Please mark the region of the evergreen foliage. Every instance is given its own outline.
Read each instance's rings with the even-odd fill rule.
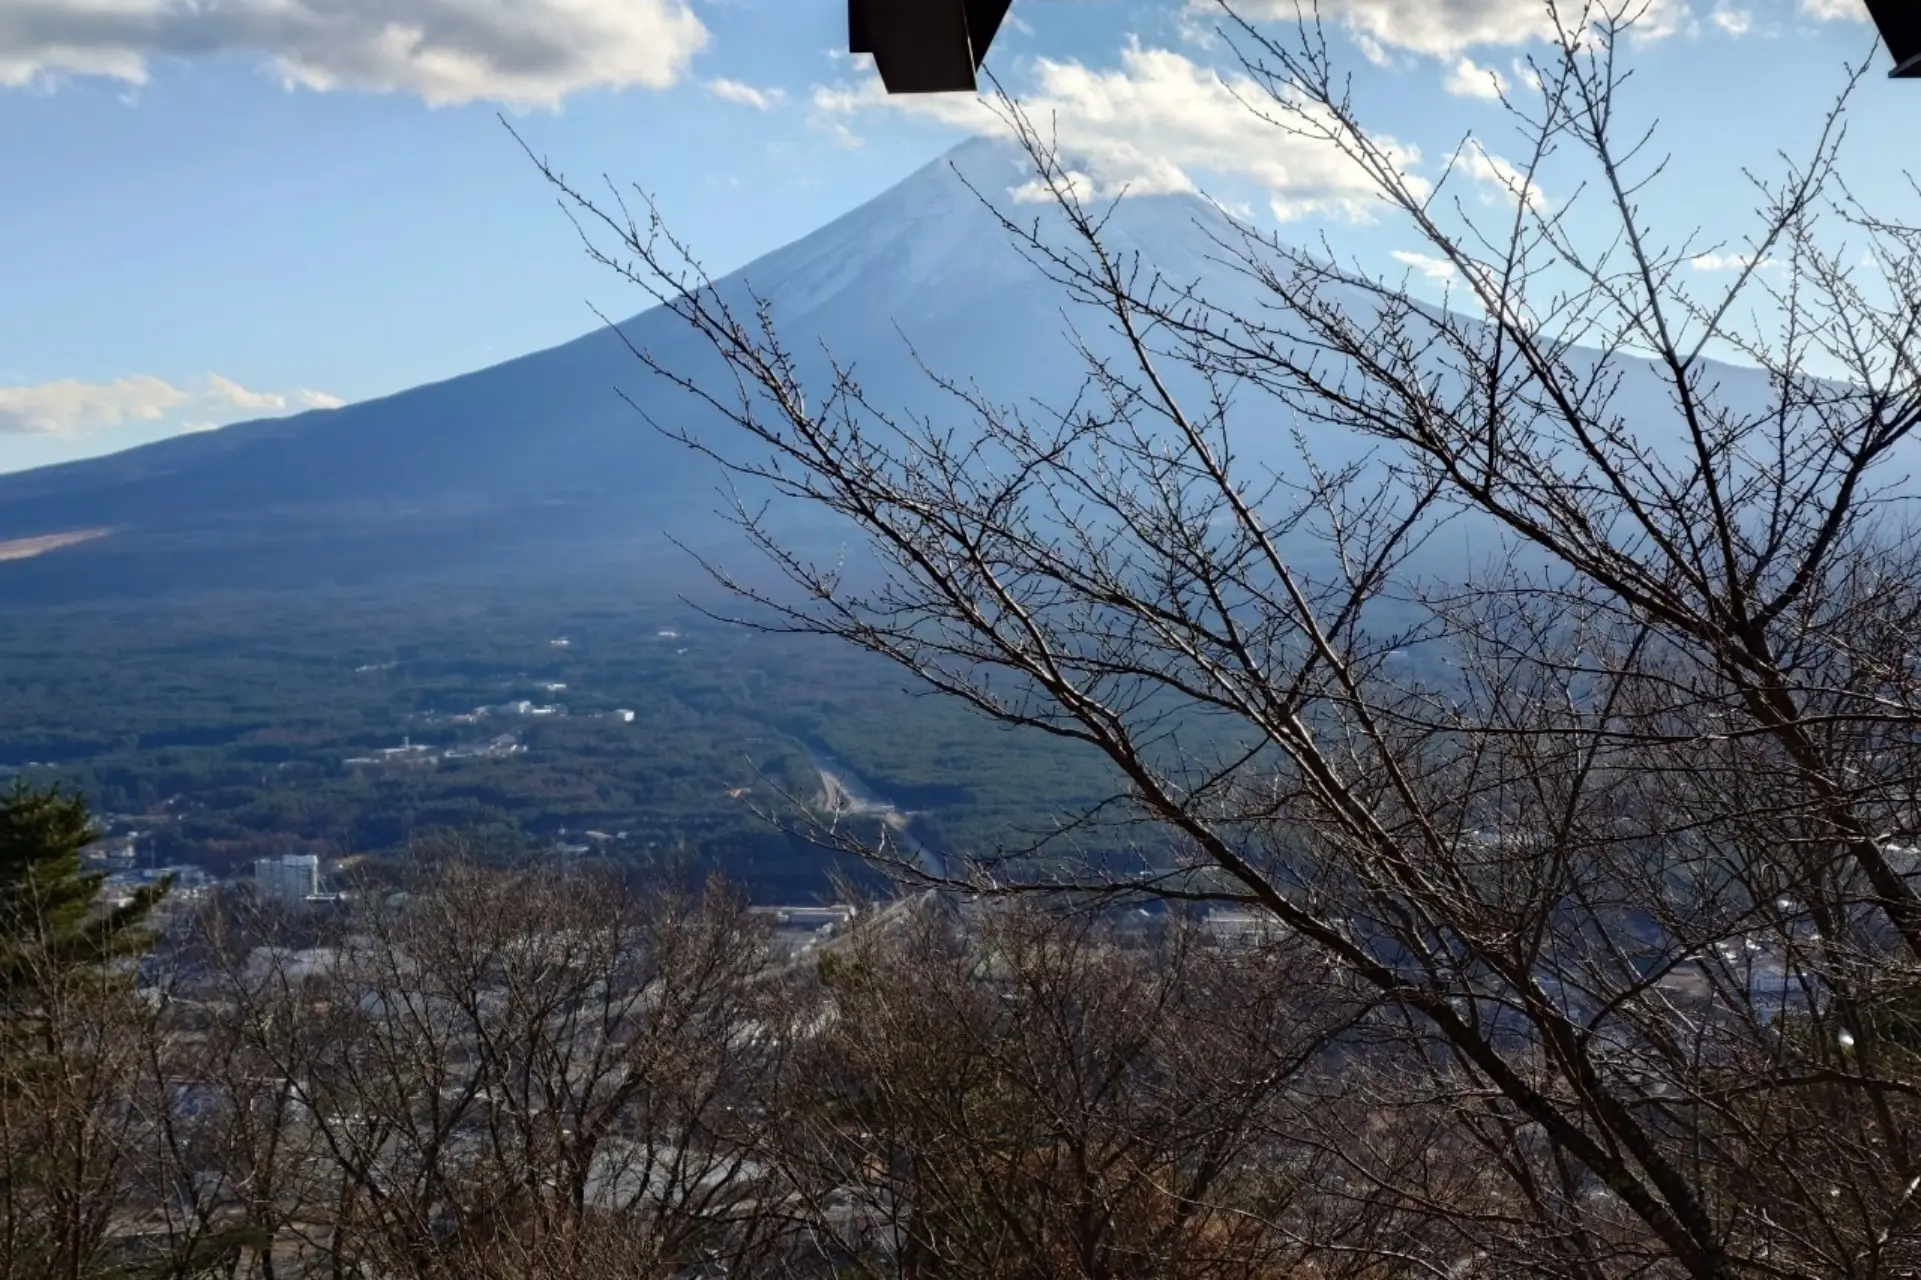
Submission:
[[[104,874],[86,870],[80,852],[93,837],[93,825],[85,800],[54,787],[38,789],[17,783],[0,801],[0,1000],[15,1010],[39,993],[52,975],[93,968],[144,950],[150,941],[147,920],[169,887],[166,882],[140,889],[126,903],[104,910],[97,907]]]

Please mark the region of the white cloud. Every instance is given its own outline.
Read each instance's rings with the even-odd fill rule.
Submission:
[[[1536,184],[1519,168],[1501,156],[1488,152],[1478,139],[1470,138],[1460,154],[1459,165],[1471,179],[1491,187],[1508,198],[1524,200],[1529,208],[1537,212],[1544,212],[1551,207],[1551,202]]]
[[[1518,45],[1553,36],[1555,30],[1545,0],[1319,0],[1318,11],[1344,25],[1370,57],[1390,48],[1451,59],[1473,47]],[[1672,34],[1686,10],[1686,0],[1649,0],[1641,20],[1641,33],[1650,36]],[[1249,18],[1291,22],[1304,7],[1295,0],[1236,0],[1235,10]],[[1219,0],[1188,0],[1192,9],[1218,8]],[[1805,4],[1842,2],[1838,0],[1801,0]],[[1571,13],[1580,6],[1566,6]]]
[[[170,422],[179,410],[194,414],[194,423],[174,423],[181,429],[205,429],[241,418],[260,417],[293,409],[338,408],[343,402],[338,397],[305,388],[286,394],[254,391],[226,377],[209,372],[195,389],[184,389],[158,377],[139,375],[93,383],[70,379],[30,385],[0,386],[0,434],[75,436],[128,425]]]
[[[863,55],[855,57],[862,78],[858,83],[833,86],[815,85],[812,94],[815,125],[831,132],[849,145],[861,145],[862,140],[852,132],[851,122],[864,112],[877,111],[905,114],[977,133],[1005,134],[1004,125],[981,98],[961,94],[889,95],[873,69],[872,59]]]
[[[1756,264],[1755,254],[1709,252],[1692,257],[1690,263],[1695,271],[1714,272],[1740,270]],[[1759,261],[1759,266],[1764,268],[1773,264],[1773,259],[1764,258]]]
[[[1453,280],[1457,273],[1453,264],[1443,258],[1411,251],[1397,250],[1392,253],[1393,258],[1433,283],[1445,285]]]
[[[1197,17],[1198,5],[1191,3],[1178,15],[1176,29],[1183,42],[1204,51],[1213,51],[1220,47],[1221,42],[1217,28],[1211,18],[1218,17],[1218,13],[1207,17]]]
[[[524,106],[557,106],[567,94],[587,88],[665,87],[677,81],[709,35],[686,0],[3,0],[0,4],[0,85],[17,87],[72,76],[103,76],[143,85],[153,58],[246,54],[267,58],[285,84],[316,90],[345,88],[413,94],[434,105],[490,100]]]
[[[1086,202],[1096,198],[1101,186],[1087,173],[1074,169],[1068,169],[1059,178],[1078,201]],[[1042,179],[1037,178],[1014,189],[1012,193],[1017,203],[1047,203],[1055,198],[1052,189]]]
[[[73,379],[26,386],[0,387],[0,434],[67,435],[130,423],[158,421],[189,398],[185,393],[156,377],[137,376],[120,378],[108,383],[88,383]]]
[[[1862,0],[1798,0],[1802,14],[1821,20],[1835,20],[1850,19],[1864,22],[1870,19]]]
[[[1698,35],[1699,24],[1687,0],[1651,0],[1636,17],[1629,38],[1643,42],[1659,41],[1678,34]]]
[[[207,399],[226,403],[243,410],[265,412],[283,410],[286,406],[286,397],[278,394],[252,391],[237,383],[218,374],[210,373],[205,378]]]
[[[1251,180],[1265,188],[1277,218],[1323,215],[1354,220],[1366,219],[1376,204],[1375,186],[1352,162],[1328,145],[1307,140],[1259,119],[1248,107],[1265,92],[1243,76],[1224,78],[1177,52],[1135,46],[1122,50],[1120,67],[1101,71],[1073,61],[1035,60],[1033,83],[1018,96],[1028,117],[1052,130],[1074,165],[1076,186],[1084,195],[1105,196],[1125,190],[1142,195],[1195,193],[1203,178],[1227,176]],[[1007,124],[979,97],[956,95],[888,96],[874,76],[854,87],[816,88],[813,99],[818,123],[845,132],[848,121],[868,111],[903,112],[980,134],[1005,135]],[[1404,170],[1418,159],[1417,151],[1387,138],[1375,139]],[[1038,192],[1023,187],[1016,198],[1033,198]]]
[[[759,89],[740,81],[724,78],[718,78],[707,82],[707,90],[718,98],[764,111],[770,110],[785,99],[785,91],[777,87],[765,89]]]
[[[1743,9],[1734,9],[1718,5],[1711,14],[1711,21],[1724,32],[1738,37],[1748,34],[1753,26],[1753,15],[1751,11]]]
[[[1491,100],[1499,98],[1508,91],[1508,81],[1498,70],[1478,65],[1470,58],[1463,56],[1455,64],[1444,82],[1445,91],[1456,96]]]

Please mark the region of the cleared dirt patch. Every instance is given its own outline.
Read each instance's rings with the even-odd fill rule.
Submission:
[[[107,536],[112,529],[100,527],[8,540],[0,540],[0,562],[28,559],[50,552]]]

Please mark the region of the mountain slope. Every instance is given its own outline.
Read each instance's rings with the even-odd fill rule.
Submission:
[[[677,590],[692,568],[663,536],[711,544],[727,532],[714,515],[714,467],[651,429],[622,393],[659,419],[685,425],[696,406],[637,362],[622,336],[674,369],[719,371],[714,352],[676,317],[656,309],[558,347],[370,402],[164,441],[103,458],[0,477],[0,544],[85,529],[109,532],[31,557],[0,560],[0,607],[223,587],[287,587],[421,575],[543,573],[615,565]],[[964,145],[857,209],[721,282],[736,297],[745,285],[766,301],[789,349],[850,362],[876,403],[913,409],[939,404],[906,344],[942,373],[978,379],[990,396],[1061,401],[1077,386],[1083,368],[1064,335],[1063,296],[1014,249],[975,191],[997,198],[1028,176],[1018,152],[979,140]],[[1110,239],[1180,279],[1202,277],[1215,297],[1245,297],[1250,282],[1209,262],[1211,209],[1197,200],[1161,198],[1125,202]],[[1267,433],[1256,423],[1236,445],[1244,459],[1261,457]]]
[[[0,600],[8,603],[187,586],[235,585],[487,567],[500,558],[649,550],[662,532],[711,507],[713,469],[650,429],[621,393],[663,416],[690,411],[685,396],[647,372],[615,333],[603,329],[561,346],[377,400],[168,440],[111,456],[0,477],[0,543],[77,529],[110,528],[110,535],[30,559],[0,561]],[[1058,303],[953,170],[986,191],[1004,190],[1021,172],[1008,152],[977,143],[965,145],[853,212],[736,273],[722,287],[747,283],[769,301],[785,338],[798,350],[830,345],[881,396],[921,393],[902,333],[952,371],[998,370],[1005,386],[1037,391],[1063,370]],[[623,323],[625,336],[675,368],[712,367],[713,353],[675,318],[654,309]]]

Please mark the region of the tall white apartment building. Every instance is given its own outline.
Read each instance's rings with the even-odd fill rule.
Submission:
[[[254,873],[257,890],[264,899],[298,905],[319,892],[319,857],[310,855],[286,855],[255,860]]]

